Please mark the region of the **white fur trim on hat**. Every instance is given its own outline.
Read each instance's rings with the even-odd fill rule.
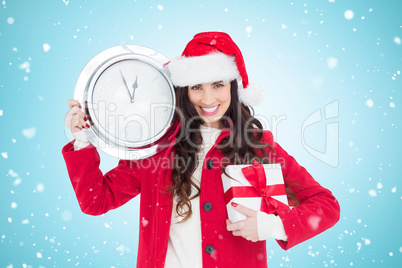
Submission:
[[[244,89],[240,86],[239,85],[238,93],[240,102],[248,106],[255,106],[259,104],[263,98],[264,94],[263,90],[258,86],[254,83],[250,82],[248,86]]]
[[[221,52],[201,56],[191,57],[177,57],[172,59],[166,66],[172,82],[176,86],[182,87],[204,83],[209,83],[219,81],[228,82],[235,79],[241,79],[234,56],[229,56]]]

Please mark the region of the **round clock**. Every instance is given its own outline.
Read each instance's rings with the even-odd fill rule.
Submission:
[[[168,75],[164,70],[163,65],[168,62],[167,58],[152,49],[135,45],[123,45],[109,48],[96,55],[84,68],[79,77],[75,89],[74,98],[81,103],[90,123],[91,127],[83,130],[91,143],[103,152],[121,159],[139,159],[151,156],[157,152],[157,144],[166,134],[174,119],[175,105],[175,98],[174,89]]]

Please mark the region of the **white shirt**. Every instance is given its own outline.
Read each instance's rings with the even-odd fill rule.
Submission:
[[[202,248],[201,231],[200,208],[200,198],[198,197],[191,200],[192,214],[188,220],[182,223],[177,223],[183,219],[176,214],[176,199],[173,200],[173,208],[171,222],[165,267],[171,268],[188,268],[186,267],[202,268]],[[203,140],[202,151],[197,154],[198,164],[192,178],[195,183],[200,186],[201,177],[203,162],[207,153],[211,148],[220,134],[222,129],[210,128],[201,125],[200,130]],[[192,188],[192,197],[195,193],[196,189]]]

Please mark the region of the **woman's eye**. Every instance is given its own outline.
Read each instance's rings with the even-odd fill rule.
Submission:
[[[216,84],[215,87],[218,88],[223,87],[223,84]]]
[[[198,86],[194,86],[190,89],[196,90],[200,90],[201,88]]]

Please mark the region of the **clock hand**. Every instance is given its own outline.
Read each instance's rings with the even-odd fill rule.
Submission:
[[[127,83],[120,69],[119,70],[120,72],[123,80],[124,82],[124,84],[127,90],[131,100],[132,103],[133,101],[133,97],[132,97],[128,87],[127,84]]]
[[[137,84],[138,76],[136,76],[136,79],[133,85],[132,84],[133,89],[132,102],[134,102],[135,93],[137,88],[138,88],[138,82]]]

